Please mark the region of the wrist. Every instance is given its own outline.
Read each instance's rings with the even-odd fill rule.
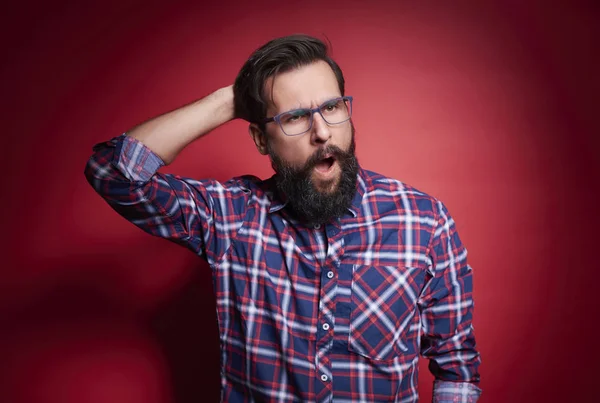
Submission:
[[[234,97],[233,86],[228,86],[218,89],[214,94],[218,103],[218,108],[217,108],[219,116],[221,116],[223,122],[226,122],[235,119],[234,104]]]

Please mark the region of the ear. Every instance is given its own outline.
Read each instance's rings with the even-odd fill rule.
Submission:
[[[260,129],[257,124],[253,123],[249,125],[249,133],[253,140],[259,153],[263,155],[268,155],[267,142],[267,134]]]

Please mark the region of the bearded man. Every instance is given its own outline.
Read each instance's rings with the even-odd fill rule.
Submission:
[[[200,100],[150,120],[109,141],[96,145],[85,171],[89,183],[121,215],[145,231],[181,244],[209,262],[212,272],[221,348],[221,402],[412,402],[418,400],[418,357],[428,358],[434,378],[435,402],[475,402],[480,394],[478,369],[480,362],[472,327],[472,272],[452,218],[442,202],[406,184],[362,168],[356,158],[352,114],[353,98],[345,94],[344,76],[323,42],[310,36],[297,35],[273,39],[254,52],[241,69],[233,86],[222,88]],[[161,166],[170,164],[185,147],[217,127],[237,117],[249,121],[249,131],[258,151],[270,158],[275,174],[265,181],[252,176],[241,176],[222,183],[212,179],[196,180],[157,172]]]

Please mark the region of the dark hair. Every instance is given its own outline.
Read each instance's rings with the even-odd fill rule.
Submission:
[[[327,62],[334,72],[342,96],[344,96],[345,84],[343,74],[339,66],[329,55],[329,49],[324,42],[316,38],[305,35],[292,35],[273,39],[255,51],[242,67],[234,83],[235,111],[236,116],[252,123],[257,123],[264,129],[262,121],[265,117],[269,99],[266,97],[264,85],[269,78],[296,68],[307,65],[320,60]]]

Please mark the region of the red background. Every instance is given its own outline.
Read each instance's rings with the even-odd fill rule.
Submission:
[[[598,397],[598,280],[596,188],[599,184],[598,97],[598,10],[591,5],[508,2],[452,2],[422,5],[409,3],[348,1],[250,2],[173,3],[127,0],[89,5],[65,1],[49,6],[19,2],[3,10],[1,86],[4,133],[2,145],[2,266],[0,294],[0,401],[17,403],[184,402],[218,401],[218,339],[208,267],[187,250],[147,235],[117,216],[90,188],[82,174],[93,144],[111,137],[152,116],[180,106],[231,83],[248,54],[274,36],[299,32],[328,37],[347,78],[347,94],[354,95],[358,158],[363,166],[400,179],[444,200],[455,218],[475,271],[476,333],[483,358],[482,373],[483,402],[591,401]],[[271,175],[269,162],[255,151],[243,122],[235,120],[189,147],[167,171],[189,176],[224,179],[241,174]],[[422,401],[430,401],[432,379],[422,362],[420,384]]]

